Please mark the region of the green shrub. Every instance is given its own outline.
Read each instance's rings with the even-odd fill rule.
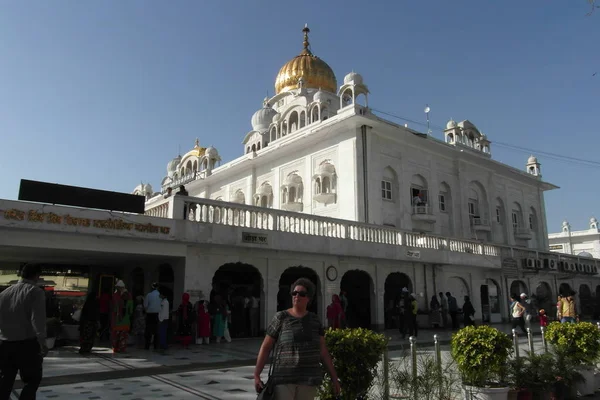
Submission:
[[[494,386],[504,381],[508,357],[512,350],[512,341],[509,336],[489,326],[482,325],[475,327],[471,326],[465,327],[452,336],[451,345],[451,353],[458,366],[461,377],[464,384],[477,387]]]
[[[377,367],[384,351],[387,347],[388,340],[385,336],[366,329],[358,328],[354,329],[348,329],[326,330],[325,340],[333,361],[342,389],[341,400],[354,400],[364,398],[370,389],[377,374]],[[326,373],[323,383],[319,390],[319,399],[324,400],[330,400],[335,399],[331,379],[324,366],[323,367]]]
[[[546,328],[546,339],[554,348],[557,354],[564,355],[571,364],[578,366],[594,366],[596,362],[600,357],[600,332],[594,324],[588,322],[572,323],[563,323],[553,322]]]

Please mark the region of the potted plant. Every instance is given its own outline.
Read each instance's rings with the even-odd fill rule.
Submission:
[[[385,336],[366,329],[357,328],[353,329],[328,329],[325,334],[325,340],[333,361],[336,371],[341,383],[342,393],[339,400],[350,400],[365,399],[377,376],[378,365],[382,355],[388,344],[388,340]],[[336,399],[334,394],[330,376],[326,373],[322,384],[319,390],[318,395],[321,400],[331,400]]]
[[[512,388],[509,399],[516,400],[544,400],[550,397],[557,376],[559,376],[555,366],[556,362],[552,353],[534,354],[529,353],[526,357],[515,358],[509,361],[508,365],[507,378]]]
[[[546,337],[548,341],[553,347],[560,361],[582,376],[579,382],[575,382],[575,386],[580,395],[584,396],[594,394],[595,390],[594,368],[596,363],[600,358],[600,332],[594,324],[588,322],[572,323],[562,323],[554,322],[547,327],[546,333]]]
[[[512,341],[509,336],[489,326],[482,325],[477,327],[469,326],[464,328],[453,335],[451,342],[451,353],[458,366],[463,385],[464,398],[470,400],[504,400],[508,399],[509,386],[505,383],[508,358],[512,350]]]
[[[54,317],[46,319],[46,344],[49,350],[54,347],[56,338],[61,330],[61,324],[59,319]]]

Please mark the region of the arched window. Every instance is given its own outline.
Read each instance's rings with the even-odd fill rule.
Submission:
[[[319,108],[318,106],[314,106],[311,113],[311,122],[315,123],[313,122],[319,121],[320,117],[319,116]]]

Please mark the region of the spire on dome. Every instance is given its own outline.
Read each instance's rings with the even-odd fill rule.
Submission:
[[[308,33],[310,32],[310,28],[309,30],[307,23],[305,23],[305,26],[302,31],[303,31],[304,35],[303,46],[303,53],[308,54],[312,54],[309,48],[310,44],[308,38]]]
[[[196,137],[195,144],[195,148],[196,148],[200,147],[199,143],[199,139],[197,138]]]

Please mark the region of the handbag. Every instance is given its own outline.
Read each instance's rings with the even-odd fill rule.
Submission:
[[[276,360],[275,355],[274,349],[271,354],[273,355],[273,359],[270,365],[267,380],[261,391],[257,396],[257,400],[275,400],[275,395],[274,391],[275,387],[274,381],[272,378],[272,373],[274,364]]]

